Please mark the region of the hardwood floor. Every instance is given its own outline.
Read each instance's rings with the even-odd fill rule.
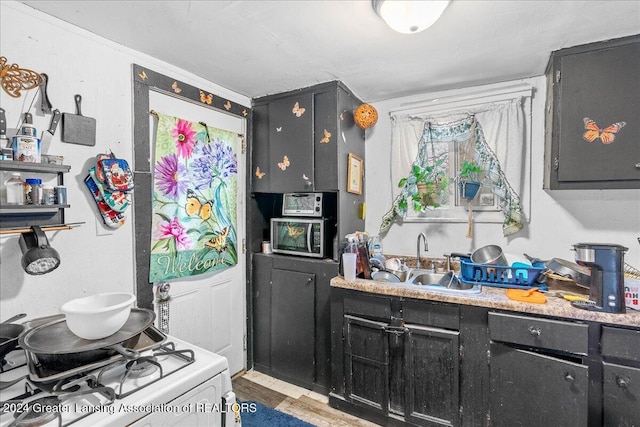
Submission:
[[[290,384],[261,373],[254,371],[250,371],[232,378],[233,388],[238,398],[243,401],[251,400],[256,401],[319,427],[347,427],[351,426],[364,427],[372,427],[378,425],[330,407],[326,396]]]

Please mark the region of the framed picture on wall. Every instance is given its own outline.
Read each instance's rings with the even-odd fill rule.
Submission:
[[[363,160],[359,157],[353,153],[349,153],[348,158],[347,190],[348,192],[360,195],[362,194],[363,180]]]

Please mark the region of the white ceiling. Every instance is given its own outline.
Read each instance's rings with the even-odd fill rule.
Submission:
[[[525,78],[543,74],[551,52],[566,47],[640,33],[640,1],[488,1],[454,0],[437,23],[422,33],[411,35],[395,33],[373,12],[370,0],[206,1],[70,1],[47,0],[21,2],[121,44],[177,66],[234,91],[252,98],[299,88],[330,80],[341,80],[364,101],[370,102],[412,94]]]

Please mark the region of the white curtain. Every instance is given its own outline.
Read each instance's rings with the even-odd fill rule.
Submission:
[[[414,114],[410,115],[399,112],[391,115],[392,124],[392,166],[391,170],[392,182],[396,183],[403,177],[407,176],[412,164],[416,159],[418,152],[418,146],[423,129],[428,122],[439,124],[447,123],[474,115],[482,127],[487,143],[495,154],[510,184],[517,194],[521,196],[524,185],[523,163],[526,149],[525,124],[522,98],[496,103],[486,104],[473,108],[437,114]],[[394,197],[399,193],[399,189],[393,185]]]

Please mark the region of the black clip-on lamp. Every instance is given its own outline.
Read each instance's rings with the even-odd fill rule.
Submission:
[[[21,264],[26,273],[33,275],[42,275],[54,270],[60,265],[60,258],[59,254],[54,248],[50,247],[46,236],[42,229],[38,226],[32,226],[30,232],[22,233],[19,242],[20,247],[23,254]]]

